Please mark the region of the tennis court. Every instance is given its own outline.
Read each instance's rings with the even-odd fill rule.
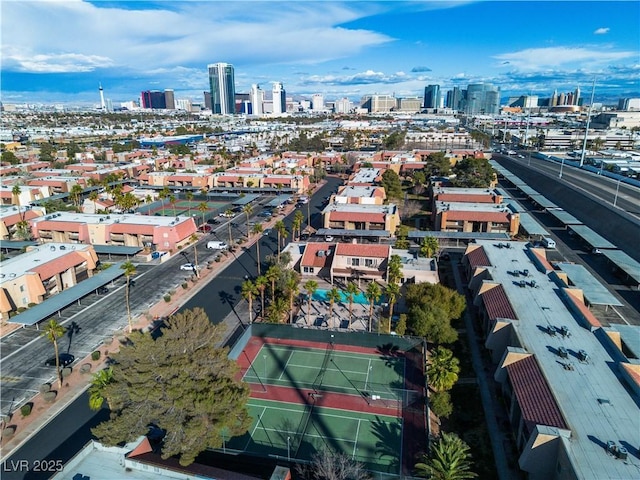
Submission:
[[[227,201],[198,201],[178,200],[172,204],[168,199],[164,199],[164,216],[182,216],[195,214],[200,217],[203,213],[198,209],[203,202],[207,205],[207,209],[204,213],[207,217],[214,213],[222,212],[231,206],[231,200]],[[162,201],[157,201],[150,205],[141,207],[139,210],[143,213],[153,215],[162,216],[163,212]]]
[[[250,413],[253,417],[253,424],[245,435],[233,438],[226,442],[226,449],[266,456],[280,457],[286,459],[308,461],[316,453],[324,448],[345,453],[357,461],[363,463],[368,470],[388,473],[396,475],[400,473],[402,445],[402,419],[397,417],[340,410],[316,406],[312,403],[308,405],[304,405],[252,399],[248,405]]]
[[[318,392],[325,391],[360,396],[375,401],[402,401],[404,394],[404,380],[405,360],[403,356],[388,357],[337,350],[330,343],[325,350],[318,348],[303,348],[286,345],[277,345],[265,343],[257,353],[243,377],[244,381],[267,388],[271,385],[301,389],[309,389]],[[396,406],[396,403],[387,405]]]

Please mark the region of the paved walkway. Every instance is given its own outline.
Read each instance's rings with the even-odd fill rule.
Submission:
[[[10,418],[3,418],[0,430],[2,437],[0,445],[0,461],[7,459],[10,455],[83,393],[89,386],[93,373],[105,367],[105,360],[109,354],[119,351],[120,341],[125,339],[126,333],[122,332],[113,336],[111,343],[105,343],[97,349],[101,354],[99,359],[95,361],[88,357],[78,362],[69,376],[64,378],[62,388],[58,388],[58,384],[52,385],[52,390],[59,390],[53,402],[46,402],[41,392],[31,399],[32,408],[29,416],[23,417],[19,409],[13,412]],[[235,260],[235,255],[229,254],[219,262],[214,262],[200,271],[200,278],[193,282],[188,282],[190,287],[177,289],[169,302],[163,300],[150,307],[147,313],[134,319],[134,329],[148,331],[155,329],[163,319],[174,313],[192,297],[206,286],[208,282]],[[239,324],[239,318],[248,318],[248,303],[241,300],[222,322],[227,326],[226,335],[230,336]],[[279,214],[263,224],[264,229],[270,228],[283,217]],[[261,239],[261,235],[255,235],[241,246],[247,248]],[[281,212],[285,217],[295,210],[295,205],[288,205]],[[206,233],[198,242],[208,241]],[[5,329],[1,334],[9,334],[13,330]],[[324,181],[316,186],[316,190],[324,186]],[[15,433],[8,434],[7,426]]]

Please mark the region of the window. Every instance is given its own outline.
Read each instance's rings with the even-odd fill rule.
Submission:
[[[351,266],[358,267],[356,266],[360,266],[360,258],[351,258]]]
[[[373,267],[377,267],[376,262],[374,259],[365,259],[365,267],[369,267],[369,268]]]
[[[305,273],[309,273],[313,274],[314,272],[314,268],[312,267],[303,267],[303,272]]]
[[[25,290],[24,285],[20,285],[20,292],[24,292]]]

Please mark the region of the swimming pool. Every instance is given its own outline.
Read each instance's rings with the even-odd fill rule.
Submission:
[[[330,290],[323,289],[319,289],[315,291],[312,297],[313,300],[328,302],[327,293]],[[364,304],[368,305],[369,303],[363,292],[358,292],[354,297],[354,303],[360,304]],[[339,290],[341,294],[342,298],[342,302],[348,304],[348,299],[345,291]]]

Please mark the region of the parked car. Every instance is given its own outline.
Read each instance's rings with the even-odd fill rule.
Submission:
[[[60,353],[58,356],[60,366],[65,367],[71,364],[75,359],[74,355],[66,353]],[[45,361],[45,366],[56,366],[56,357],[54,356]]]
[[[180,270],[187,271],[194,271],[202,269],[200,268],[202,267],[198,265],[197,268],[194,264],[190,263],[185,263],[187,264],[183,264],[180,266]]]
[[[206,221],[207,224],[219,224],[220,222],[220,220],[216,218],[211,218]]]
[[[212,229],[211,225],[207,224],[204,224],[199,226],[199,230],[203,231],[204,232],[210,232]]]
[[[263,217],[268,218],[272,216],[272,213],[269,211],[264,211],[260,213],[259,216]]]
[[[334,241],[334,237],[331,235],[329,235],[325,237],[325,239],[327,242],[331,242]]]
[[[229,247],[228,246],[225,242],[219,241],[209,241],[207,244],[206,248],[209,249],[216,249],[225,250]]]
[[[97,288],[97,294],[102,295],[106,294],[109,292],[108,288],[104,286],[101,286]]]

